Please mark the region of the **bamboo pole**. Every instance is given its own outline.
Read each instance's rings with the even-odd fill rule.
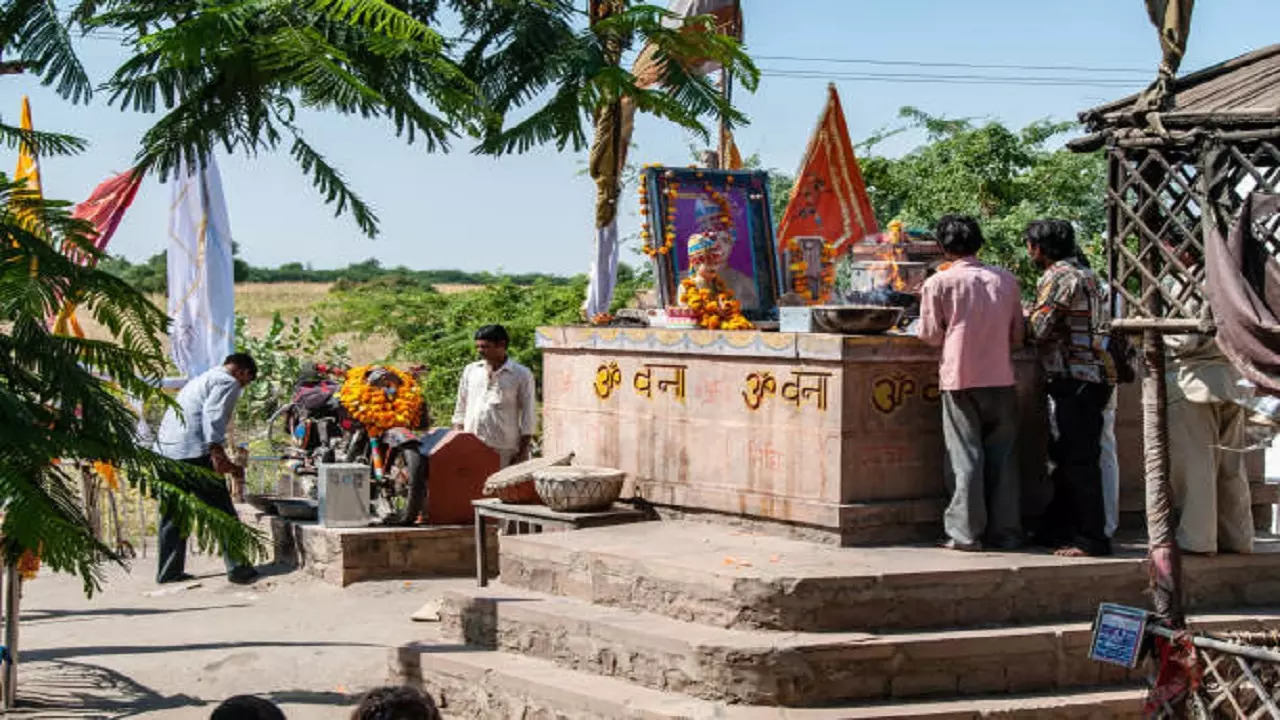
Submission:
[[[1174,629],[1186,628],[1186,622],[1182,599],[1181,553],[1177,543],[1173,506],[1173,493],[1169,473],[1168,436],[1168,414],[1164,333],[1154,327],[1147,327],[1143,334],[1143,355],[1146,372],[1142,386],[1145,497],[1150,573],[1150,587],[1154,611]],[[1163,240],[1146,231],[1140,241],[1146,251],[1144,264],[1148,272],[1143,279],[1146,315],[1150,318],[1163,318],[1165,309],[1161,293],[1146,291],[1166,270],[1158,244]],[[1165,169],[1161,163],[1151,162],[1140,173],[1148,188],[1161,188]],[[1157,196],[1149,198],[1143,221],[1144,228],[1162,227],[1160,202]]]

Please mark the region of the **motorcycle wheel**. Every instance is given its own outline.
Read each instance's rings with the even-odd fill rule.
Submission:
[[[429,465],[416,447],[410,448],[406,447],[396,451],[392,460],[393,478],[403,473],[406,478],[407,501],[404,510],[393,519],[395,523],[402,526],[410,526],[415,524],[419,515],[424,511],[426,506]]]

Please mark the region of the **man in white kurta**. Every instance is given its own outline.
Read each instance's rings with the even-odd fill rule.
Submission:
[[[531,370],[508,357],[509,335],[501,325],[489,325],[480,329],[475,336],[477,351],[482,359],[467,366],[461,377],[452,424],[455,429],[474,434],[501,457],[501,468],[529,459],[532,440],[536,427],[536,404],[535,381]]]

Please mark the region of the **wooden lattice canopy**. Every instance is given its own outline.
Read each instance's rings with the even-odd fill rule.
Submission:
[[[1112,310],[1118,326],[1165,331],[1208,331],[1212,326],[1203,287],[1206,231],[1215,225],[1224,233],[1236,217],[1244,199],[1252,192],[1280,193],[1280,45],[1274,45],[1183,77],[1174,84],[1174,94],[1163,112],[1142,112],[1136,95],[1086,111],[1080,117],[1091,134],[1070,144],[1073,150],[1088,152],[1105,149],[1108,161],[1107,213],[1108,274],[1112,293]],[[1261,235],[1271,254],[1280,258],[1280,232],[1273,222]]]

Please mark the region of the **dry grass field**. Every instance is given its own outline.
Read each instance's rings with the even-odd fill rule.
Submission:
[[[249,331],[256,336],[265,332],[270,326],[273,314],[278,311],[286,322],[298,316],[305,325],[322,310],[329,297],[330,285],[321,283],[284,283],[264,284],[248,283],[236,285],[236,304],[237,312],[248,317]],[[360,337],[352,333],[337,333],[333,338],[335,342],[346,343],[350,349],[352,360],[358,364],[384,359],[393,349],[393,340],[385,336]],[[456,293],[474,290],[478,286],[449,284],[436,286],[441,293]],[[104,331],[90,320],[82,319],[87,336],[98,338],[106,338]],[[156,295],[150,298],[164,308],[164,296]]]

